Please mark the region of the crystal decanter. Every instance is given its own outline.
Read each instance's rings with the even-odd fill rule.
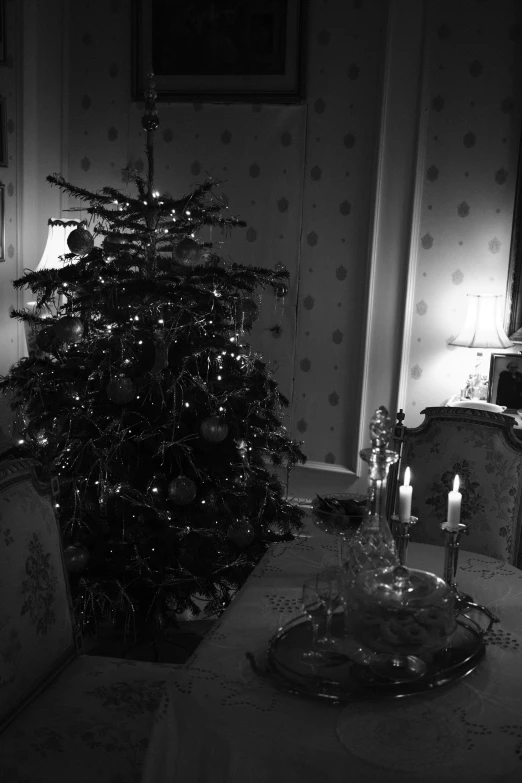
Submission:
[[[387,521],[385,512],[386,494],[386,481],[390,465],[397,461],[399,455],[388,447],[393,431],[393,426],[385,406],[380,406],[373,416],[370,425],[371,447],[361,450],[360,455],[368,464],[369,478],[368,498],[364,518],[356,535],[343,545],[343,566],[348,583],[354,580],[360,571],[390,566],[399,565],[399,560],[394,540]]]

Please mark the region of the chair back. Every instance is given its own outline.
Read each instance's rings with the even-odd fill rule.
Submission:
[[[29,459],[10,459],[5,444],[0,444],[0,730],[76,655],[77,647],[74,634],[68,582],[64,567],[59,531],[55,517],[49,484],[40,482],[35,474],[39,464]]]
[[[418,428],[404,428],[399,479],[400,484],[406,467],[410,466],[413,491],[412,514],[419,518],[412,532],[411,540],[442,545],[443,537],[440,526],[447,518],[448,492],[452,489],[455,475],[459,475],[462,496],[461,521],[469,525],[469,534],[462,539],[461,545],[466,550],[490,556],[520,566],[522,483],[522,441],[517,438],[513,430],[514,420],[508,416],[477,409],[442,407],[429,407],[424,410],[425,420]]]

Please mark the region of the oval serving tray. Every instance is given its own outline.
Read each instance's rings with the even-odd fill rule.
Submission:
[[[405,682],[390,681],[374,674],[368,666],[356,663],[349,658],[347,650],[343,656],[343,647],[341,638],[338,653],[332,660],[332,666],[312,666],[301,661],[301,653],[309,647],[311,633],[310,624],[306,616],[302,615],[292,620],[278,631],[270,641],[267,656],[269,672],[283,690],[303,696],[321,699],[339,704],[362,699],[393,699],[421,694],[460,679],[472,672],[484,657],[485,647],[480,633],[461,617],[457,621],[457,628],[447,648],[434,656],[423,676],[413,681]],[[333,631],[345,621],[341,613],[333,617]]]

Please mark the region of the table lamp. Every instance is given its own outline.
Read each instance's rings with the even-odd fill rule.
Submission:
[[[67,239],[70,233],[81,225],[83,225],[83,221],[73,219],[49,218],[48,223],[48,233],[46,245],[42,256],[35,270],[39,272],[43,270],[62,268],[64,265],[63,255],[71,252],[67,244]],[[29,301],[26,305],[35,307],[36,301]]]
[[[478,349],[490,349],[508,348],[513,345],[504,330],[502,323],[501,305],[503,297],[499,295],[483,295],[467,294],[467,310],[464,324],[457,336],[448,344],[452,345]],[[466,392],[471,398],[486,400],[488,395],[488,388],[487,373],[483,373],[483,351],[477,351],[477,358],[473,375],[468,381]]]

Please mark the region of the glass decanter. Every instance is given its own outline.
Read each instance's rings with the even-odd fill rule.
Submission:
[[[385,510],[386,498],[386,483],[389,466],[397,461],[399,455],[388,447],[393,431],[393,426],[385,406],[380,406],[370,421],[370,431],[371,447],[361,450],[360,455],[368,464],[369,478],[368,498],[363,520],[356,535],[350,540],[343,544],[342,555],[345,585],[347,589],[361,571],[385,567],[399,565],[399,560],[394,540],[386,518]]]

